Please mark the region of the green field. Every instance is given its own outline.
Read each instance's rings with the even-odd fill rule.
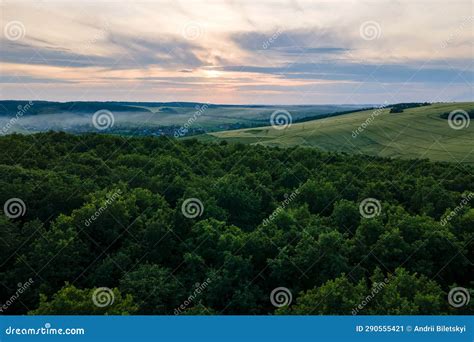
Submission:
[[[470,111],[474,109],[474,101],[464,103],[440,103],[422,107],[407,109],[401,113],[389,113],[390,109],[382,109],[374,115],[374,110],[365,111],[334,117],[294,124],[284,130],[278,130],[271,127],[263,127],[256,129],[246,129],[213,133],[202,137],[203,140],[218,140],[222,139],[252,144],[260,144],[270,146],[288,147],[297,145],[302,146],[316,147],[323,150],[375,155],[385,157],[414,158],[423,158],[438,161],[449,161],[463,163],[474,164],[474,122],[467,127],[457,130],[450,127],[448,120],[439,116],[444,113],[459,109]],[[353,132],[365,122],[369,123],[364,129],[354,136]]]

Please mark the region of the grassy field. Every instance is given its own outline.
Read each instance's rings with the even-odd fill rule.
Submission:
[[[230,141],[271,146],[287,147],[296,145],[314,147],[329,151],[337,151],[366,154],[388,157],[411,158],[425,158],[437,161],[449,161],[463,163],[474,164],[474,121],[466,128],[457,130],[450,127],[448,120],[439,116],[444,113],[459,109],[469,111],[474,109],[474,102],[466,103],[446,103],[408,109],[401,113],[389,113],[389,109],[363,111],[340,116],[294,124],[284,130],[278,130],[271,127],[263,127],[256,129],[247,129],[214,133],[203,136],[202,140],[217,140],[224,139]],[[364,129],[363,123],[368,123]]]

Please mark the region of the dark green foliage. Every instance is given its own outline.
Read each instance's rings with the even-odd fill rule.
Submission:
[[[0,206],[15,196],[26,203],[26,215],[14,219],[0,215],[0,298],[3,303],[14,293],[18,284],[32,278],[35,283],[3,312],[9,314],[174,314],[179,307],[179,314],[273,314],[277,311],[268,298],[276,287],[291,288],[294,305],[279,309],[277,313],[300,314],[349,314],[387,277],[388,283],[356,314],[470,314],[472,307],[454,308],[447,304],[446,295],[453,286],[471,287],[473,273],[474,213],[471,196],[474,183],[472,167],[444,163],[433,163],[423,160],[407,161],[328,153],[302,148],[281,149],[228,143],[206,144],[191,140],[180,141],[166,138],[130,138],[102,135],[70,135],[62,133],[47,133],[28,136],[14,135],[0,137]],[[114,289],[115,305],[105,308],[95,307],[89,297],[99,287]],[[370,219],[360,215],[360,202],[370,196],[381,202],[381,214]],[[190,198],[199,199],[204,209],[194,217],[183,216],[182,205]]]
[[[402,103],[396,104],[392,106],[391,107],[390,113],[402,113],[404,110],[405,109],[413,108],[430,105],[430,103],[425,102],[423,103]]]
[[[45,295],[41,295],[39,306],[36,310],[30,311],[29,314],[34,315],[123,315],[127,315],[136,313],[137,307],[134,303],[132,296],[130,295],[123,296],[118,289],[112,289],[110,293],[106,293],[101,294],[101,289],[78,289],[72,285],[67,284],[62,288],[49,300]],[[99,306],[94,304],[93,298],[95,298]],[[104,304],[110,303],[109,306]]]

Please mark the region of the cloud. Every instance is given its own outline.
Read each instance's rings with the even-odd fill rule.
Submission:
[[[178,36],[163,35],[154,37],[138,37],[131,35],[127,35],[116,33],[110,33],[107,37],[106,43],[119,48],[119,51],[124,53],[120,56],[115,56],[121,58],[121,65],[124,60],[138,66],[156,65],[165,67],[178,66],[189,68],[195,68],[203,65],[203,63],[197,56],[195,52],[202,48]]]
[[[2,74],[0,74],[0,83],[6,84],[9,83],[14,84],[33,83],[37,83],[41,84],[48,83],[68,84],[77,83],[71,80],[42,77],[37,77],[25,75]]]
[[[15,43],[2,41],[3,48],[0,57],[0,61],[9,63],[26,64],[35,64],[66,67],[77,67],[104,66],[110,64],[110,58],[98,56],[80,54],[61,48],[36,46],[23,43]]]
[[[271,50],[284,53],[337,54],[347,51],[347,48],[334,45],[342,42],[336,31],[319,29],[320,28],[286,30],[280,27],[270,31],[261,32],[257,31],[247,32],[240,32],[231,34],[230,39],[234,41],[240,48],[248,51]]]
[[[370,102],[384,92],[404,85],[405,95],[412,99],[425,100],[430,97],[472,99],[473,64],[470,23],[471,1],[462,0],[451,6],[438,2],[409,1],[349,2],[314,1],[286,1],[281,3],[228,1],[220,2],[200,0],[185,3],[128,0],[120,6],[109,1],[90,4],[75,2],[42,2],[41,6],[32,6],[22,1],[4,3],[2,20],[6,22],[20,20],[25,26],[25,37],[17,41],[1,40],[0,63],[4,64],[2,79],[2,96],[16,98],[24,97],[25,87],[49,99],[75,99],[79,96],[109,100],[139,99],[154,100],[163,96],[169,99],[231,102],[295,101],[295,94],[302,90],[313,95],[306,101],[334,102],[343,94],[342,101],[347,101],[352,90],[364,95],[356,101]],[[381,28],[380,39],[366,40],[360,35],[360,26],[366,21],[376,21]],[[200,34],[193,40],[184,39],[183,30],[191,24],[196,25]]]
[[[0,56],[0,61],[9,63],[32,64],[67,67],[98,67],[120,69],[148,67],[154,65],[164,67],[194,68],[204,64],[193,51],[201,49],[183,39],[167,36],[159,36],[151,38],[137,37],[115,33],[109,33],[98,41],[86,42],[84,46],[80,46],[76,51],[50,45],[42,46],[33,44],[2,41],[2,52]],[[94,45],[99,45],[106,50],[106,55],[86,53],[93,49]]]
[[[234,66],[227,66],[220,68],[222,71],[235,71],[277,75],[284,78],[293,79],[320,80],[348,81],[359,82],[418,82],[437,83],[462,82],[462,76],[466,79],[472,79],[474,72],[468,69],[467,70],[435,67],[431,67],[424,61],[419,61],[418,67],[415,62],[414,65],[390,64],[382,65],[363,63],[354,63],[341,60],[337,61],[314,63],[290,63],[279,66],[271,67],[238,65]]]

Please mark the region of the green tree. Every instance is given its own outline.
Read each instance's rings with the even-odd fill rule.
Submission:
[[[136,313],[138,307],[134,304],[132,295],[128,295],[123,296],[117,288],[109,289],[105,290],[100,288],[86,289],[77,289],[74,285],[66,283],[66,285],[53,295],[50,301],[45,294],[40,294],[40,302],[38,308],[29,312],[30,315],[127,315]]]
[[[179,290],[179,286],[176,279],[169,270],[158,265],[150,264],[143,264],[134,271],[127,273],[120,282],[120,288],[123,292],[131,294],[139,306],[138,314],[172,314],[173,310],[179,303],[182,298],[182,294]]]

